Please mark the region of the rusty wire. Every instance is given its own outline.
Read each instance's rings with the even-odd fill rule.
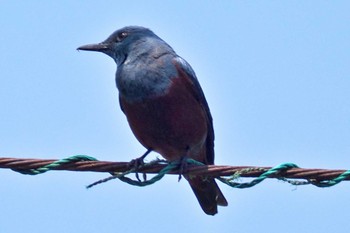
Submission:
[[[239,173],[239,177],[258,177],[273,167],[242,166],[214,165],[209,165],[197,166],[189,165],[184,174],[191,175],[217,177],[231,176]],[[130,169],[129,162],[92,161],[74,161],[55,167],[49,170],[58,170],[88,172],[106,172],[110,173],[121,172],[126,172]],[[288,170],[274,174],[267,178],[277,178],[300,179],[316,181],[332,180],[338,177],[348,170],[336,169],[337,170],[326,169],[304,168],[290,168]],[[11,169],[17,171],[23,171],[43,167],[53,163],[58,160],[50,159],[37,159],[15,158],[0,158],[0,168]],[[138,170],[139,173],[147,173],[154,174],[158,173],[168,165],[166,164],[159,163],[144,167],[143,167]],[[180,174],[175,170],[168,173],[170,174]],[[349,176],[343,180],[350,180]]]

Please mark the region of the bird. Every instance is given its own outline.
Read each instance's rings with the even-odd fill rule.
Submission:
[[[77,50],[101,52],[112,58],[117,66],[115,78],[117,88],[119,92],[119,102],[121,110],[126,116],[129,125],[135,137],[148,151],[140,157],[141,161],[151,151],[157,152],[168,161],[180,161],[188,158],[193,159],[207,165],[214,165],[214,136],[213,121],[207,101],[195,73],[189,63],[177,54],[171,46],[149,29],[141,26],[127,26],[113,32],[107,39],[99,43],[80,46]],[[189,183],[202,209],[208,215],[215,215],[218,211],[218,205],[227,207],[228,203],[213,177],[204,177],[183,175]]]

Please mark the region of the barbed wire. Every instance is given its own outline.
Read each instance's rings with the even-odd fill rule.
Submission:
[[[34,175],[40,174],[52,170],[90,172],[107,172],[112,174],[112,176],[94,183],[88,186],[89,187],[117,178],[132,185],[143,186],[149,185],[159,180],[166,174],[174,174],[179,175],[179,162],[175,161],[170,163],[163,160],[156,160],[146,164],[136,169],[130,167],[130,162],[121,162],[99,161],[92,157],[84,155],[76,155],[65,159],[56,160],[54,159],[37,159],[15,158],[6,158],[0,157],[0,168],[9,169],[23,174]],[[285,181],[294,185],[302,185],[311,184],[320,187],[330,187],[343,181],[350,180],[350,170],[331,169],[300,168],[292,163],[286,163],[273,167],[245,166],[211,165],[205,165],[193,160],[187,160],[188,164],[184,173],[189,176],[215,177],[224,183],[232,187],[239,188],[248,188],[253,186],[268,178],[274,178]],[[133,180],[125,176],[131,173],[158,174],[150,180],[141,181],[141,179]],[[257,178],[250,182],[244,183],[235,182],[242,177]]]

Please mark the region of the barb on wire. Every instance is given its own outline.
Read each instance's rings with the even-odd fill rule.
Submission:
[[[110,172],[112,176],[94,183],[88,186],[89,187],[117,178],[132,185],[143,186],[150,185],[164,177],[167,174],[175,174],[179,175],[179,161],[169,162],[162,160],[156,160],[145,164],[137,169],[131,168],[128,162],[118,162],[98,161],[92,157],[84,155],[76,155],[68,158],[59,160],[47,159],[0,158],[0,168],[11,169],[22,174],[33,175],[41,174],[48,171],[53,170],[104,172]],[[268,178],[274,178],[285,181],[294,185],[302,185],[311,184],[318,187],[330,187],[343,181],[350,180],[350,170],[311,169],[301,168],[292,163],[286,163],[273,167],[239,166],[205,165],[191,159],[187,161],[188,165],[184,174],[191,176],[196,176],[213,177],[232,187],[239,188],[248,188],[258,184]],[[147,174],[157,174],[149,180],[145,179],[144,181],[134,180],[125,176],[135,172]],[[247,177],[256,178],[249,182],[243,183],[235,182],[241,177]]]

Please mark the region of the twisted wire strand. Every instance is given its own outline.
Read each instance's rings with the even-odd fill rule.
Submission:
[[[87,172],[99,172],[120,173],[124,173],[130,170],[129,162],[120,162],[98,161],[92,157],[81,155],[77,155],[69,158],[60,160],[48,159],[5,158],[0,158],[0,168],[9,169],[26,174],[31,174],[38,169],[43,171],[33,173],[38,174],[51,170],[59,170]],[[266,178],[297,179],[303,179],[322,188],[322,181],[327,181],[336,179],[333,185],[345,180],[350,180],[350,171],[338,169],[334,170],[328,169],[299,168],[296,166],[270,174],[266,174]],[[215,177],[226,177],[230,176],[237,177],[259,177],[267,171],[271,170],[274,167],[240,166],[216,165],[206,165],[198,166],[189,164],[185,172],[187,175]],[[159,163],[155,163],[148,166],[141,167],[137,172],[144,173],[157,174],[168,165],[160,161]],[[168,174],[179,174],[177,170],[175,169],[166,172]]]

